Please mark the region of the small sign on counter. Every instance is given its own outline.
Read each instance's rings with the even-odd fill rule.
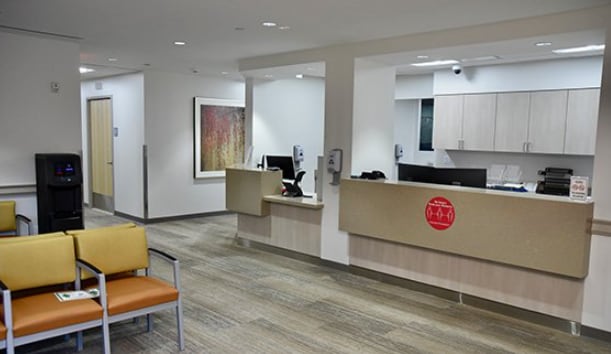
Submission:
[[[569,195],[571,200],[577,200],[586,201],[588,196],[588,190],[589,178],[581,176],[571,176],[570,181],[570,193]]]

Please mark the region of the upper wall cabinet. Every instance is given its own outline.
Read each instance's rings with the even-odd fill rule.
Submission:
[[[600,89],[572,89],[529,92],[437,96],[435,100],[434,137],[434,149],[510,152],[521,152],[584,155],[594,155]]]
[[[528,124],[530,104],[530,93],[526,92],[518,92],[516,93],[499,93],[497,96],[497,106],[496,123],[494,139],[494,151],[509,152],[525,152],[526,146],[528,139]]]
[[[595,147],[599,105],[600,89],[580,89],[578,90],[570,90],[568,94],[567,116],[566,135],[564,152],[567,154],[586,155],[594,155]]]
[[[545,153],[558,153],[560,154],[564,152],[564,141],[566,129],[566,119],[568,91],[564,90],[548,91],[532,92],[531,97],[528,134],[528,139],[526,147],[526,152]]]
[[[493,150],[494,144],[495,119],[497,99],[497,94],[476,94],[472,95],[465,95],[464,100],[462,136],[462,147],[464,150],[487,151]]]
[[[433,147],[436,149],[441,149],[454,150],[462,148],[462,128],[463,106],[463,95],[452,95],[450,96],[439,96],[435,97],[434,106],[433,135]]]

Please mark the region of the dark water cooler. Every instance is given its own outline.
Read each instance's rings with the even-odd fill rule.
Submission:
[[[84,228],[83,217],[82,186],[83,182],[80,156],[75,154],[35,154],[36,166],[37,201],[38,217],[38,232],[43,233],[79,229]]]

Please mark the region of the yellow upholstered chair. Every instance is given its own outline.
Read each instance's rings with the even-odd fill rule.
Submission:
[[[0,337],[4,333],[4,345],[8,354],[14,354],[15,347],[44,339],[77,332],[77,347],[82,349],[82,336],[80,332],[86,329],[102,326],[105,353],[110,353],[108,322],[104,309],[106,300],[105,279],[103,273],[84,263],[76,260],[73,237],[69,236],[52,235],[45,237],[16,238],[14,242],[0,242],[0,289],[2,293],[2,305],[0,311],[4,330],[0,329]],[[51,287],[59,286],[63,289],[67,286],[73,287],[82,268],[94,273],[98,281],[100,296],[99,302],[93,299],[83,299],[72,301],[59,301]]]
[[[152,331],[151,313],[166,309],[175,309],[176,313],[178,345],[180,350],[184,350],[182,307],[180,287],[179,263],[177,259],[160,251],[148,247],[144,227],[117,227],[113,228],[90,229],[85,232],[80,232],[72,234],[75,240],[75,246],[78,259],[85,261],[103,272],[106,276],[107,308],[109,323],[135,318],[146,314],[147,318],[148,330]],[[158,278],[152,277],[149,257],[156,257],[163,260],[172,265],[173,269],[173,285]],[[130,274],[113,279],[114,274]],[[144,275],[138,274],[138,270],[144,270]]]
[[[21,222],[27,225],[27,234],[29,235],[31,232],[31,220],[25,216],[20,214],[16,214],[16,205],[15,201],[10,200],[0,201],[0,235],[19,235],[19,226]]]

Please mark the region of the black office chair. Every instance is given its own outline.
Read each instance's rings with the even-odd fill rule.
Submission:
[[[20,235],[19,228],[20,223],[23,223],[27,225],[27,235],[31,235],[31,220],[27,217],[20,214],[16,214],[16,205],[15,201],[11,200],[7,200],[3,201],[0,201],[0,236],[4,236],[8,235],[11,236]]]

